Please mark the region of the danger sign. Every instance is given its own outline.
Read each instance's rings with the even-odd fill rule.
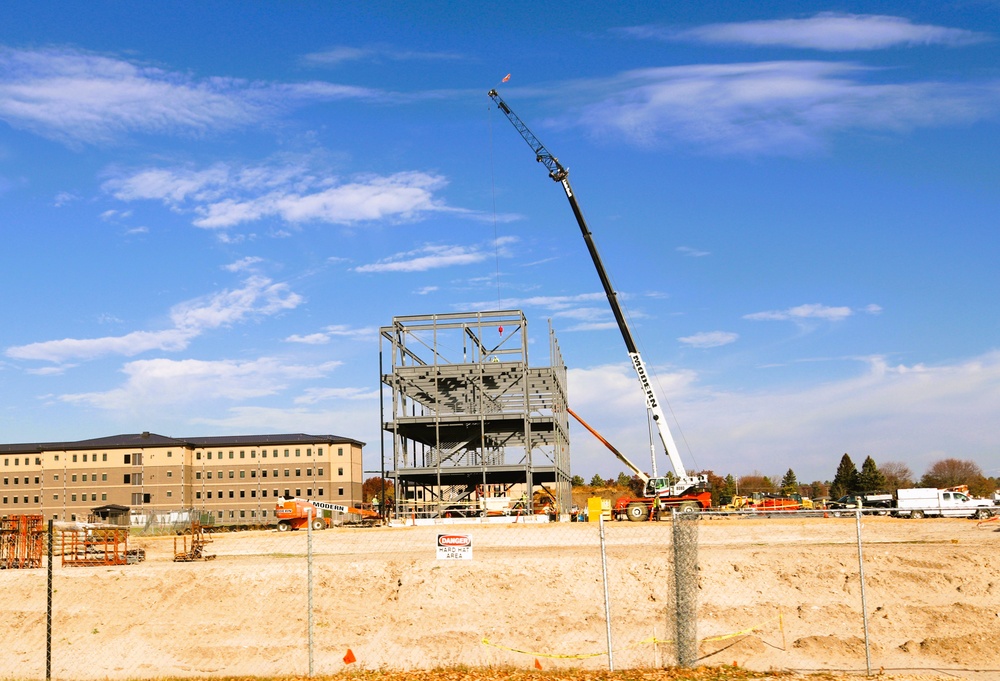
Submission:
[[[437,559],[442,560],[471,560],[473,556],[472,553],[472,540],[470,536],[466,535],[444,534],[439,534],[437,537]]]

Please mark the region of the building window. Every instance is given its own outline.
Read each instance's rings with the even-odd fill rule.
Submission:
[[[229,490],[229,498],[234,498],[234,492],[233,490]]]
[[[172,457],[172,452],[170,451],[167,452],[167,457],[170,458]]]
[[[343,456],[343,447],[339,447],[338,450],[338,456]]]
[[[308,456],[312,456],[312,450],[311,448],[307,448],[306,451],[306,455]]]
[[[338,469],[338,476],[343,476],[344,472],[344,468],[340,467]]]
[[[128,474],[124,474],[123,479],[124,477],[123,484],[131,484],[131,476]]]
[[[195,473],[195,479],[199,479],[200,480],[202,476],[202,474],[200,471]]]
[[[172,477],[172,471],[167,471],[166,476],[167,477],[169,478]]]
[[[96,493],[92,493],[91,496],[91,501],[95,501],[97,500],[97,496]],[[169,497],[169,494],[168,495]]]
[[[313,490],[311,489],[307,489],[307,497],[311,497],[312,495]]]
[[[256,458],[256,452],[255,450],[251,450],[251,458]]]
[[[208,491],[207,494],[207,498],[210,499],[212,498],[212,494],[214,494],[210,491]]]
[[[301,455],[301,450],[297,448],[295,450],[295,455],[296,457],[300,457]]]
[[[72,494],[74,495],[71,495],[71,501],[75,502],[76,500],[77,495],[76,494]],[[16,497],[15,498],[16,500]]]
[[[297,497],[301,497],[301,489],[299,488],[298,487],[295,491],[296,494],[294,495]]]
[[[301,469],[295,469],[295,476],[297,477],[301,477]]]
[[[234,471],[230,470],[229,473],[229,478],[232,479],[236,476],[234,476]]]
[[[240,490],[240,498],[245,498],[245,490]]]
[[[246,471],[244,470],[240,470],[240,478],[245,478],[246,476]]]
[[[278,469],[274,469],[273,472],[273,477],[277,478],[278,476],[279,478],[279,473]]]
[[[290,491],[289,489],[285,489],[285,493],[284,495],[286,498],[292,496],[290,495]]]
[[[290,471],[289,469],[285,469],[284,472],[284,476],[286,477],[290,477]]]
[[[234,458],[234,451],[231,450],[229,453],[229,458],[232,459]]]
[[[256,490],[251,490],[251,498],[256,498]]]
[[[207,459],[211,460],[212,458],[212,452],[208,451],[210,452],[207,452]]]
[[[245,452],[246,451],[242,450],[240,452],[240,458],[243,459],[245,458]]]
[[[106,501],[107,499],[107,495],[106,493],[102,493],[101,498],[102,501]]]
[[[202,498],[201,495],[202,493],[199,491],[197,491],[196,494],[196,499],[200,499]]]
[[[87,462],[88,460],[88,456],[87,454],[83,454],[82,456],[82,460],[83,462]]]
[[[75,454],[73,455],[72,456],[72,460],[73,462],[77,462],[77,455]]]
[[[289,453],[290,451],[289,449],[285,449],[284,451],[284,455],[286,458],[289,457]]]
[[[107,481],[107,475],[106,473],[102,473],[102,478],[101,476],[102,481]]]
[[[166,495],[168,498],[172,497],[172,491],[167,490]]]
[[[266,488],[265,490],[262,490],[262,497],[266,498],[268,495]]]
[[[339,489],[338,487],[338,496],[343,497],[344,495],[344,488],[340,487]]]
[[[196,455],[196,460],[201,460],[202,456],[201,457],[201,452],[197,452]]]
[[[129,454],[125,454],[124,457],[124,463],[126,464],[130,464],[131,462],[131,455]],[[74,461],[76,460],[74,454]]]
[[[262,470],[261,475],[266,478],[267,476],[267,470],[265,469],[266,470]]]
[[[324,492],[324,490],[323,488],[319,488],[318,491],[318,496],[323,496]]]
[[[322,476],[323,474],[323,470],[322,468],[318,468],[317,470],[317,474],[318,476]]]
[[[323,454],[323,450],[321,447],[317,449],[317,454],[318,456],[322,456]]]
[[[105,462],[107,461],[107,453],[103,453],[102,456],[102,461]]]

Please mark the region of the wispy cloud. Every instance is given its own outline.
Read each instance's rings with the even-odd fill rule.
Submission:
[[[402,50],[387,46],[371,46],[365,47],[343,46],[335,46],[328,49],[307,54],[302,58],[305,63],[312,66],[338,66],[346,62],[356,61],[377,62],[427,61],[456,61],[467,59],[463,55],[455,53],[432,51]]]
[[[758,321],[778,321],[820,319],[831,321],[840,321],[854,314],[854,312],[850,307],[842,306],[833,307],[820,304],[804,304],[783,310],[763,311],[744,315],[743,319]],[[871,312],[871,306],[865,310]]]
[[[733,343],[739,338],[738,334],[731,332],[713,331],[711,332],[701,332],[688,336],[678,338],[678,341],[685,345],[698,348],[708,348],[724,346]]]
[[[62,363],[72,360],[87,360],[109,355],[133,356],[153,350],[176,352],[185,349],[193,339],[210,329],[231,325],[255,316],[270,316],[298,306],[302,301],[302,297],[291,291],[286,283],[275,283],[265,277],[253,276],[246,280],[241,288],[221,291],[178,304],[170,312],[173,328],[156,331],[136,331],[124,335],[87,339],[62,339],[9,347],[5,353],[8,357],[24,360],[35,360]]]
[[[886,74],[856,64],[816,61],[777,61],[769,62],[673,66],[629,71],[607,81],[579,84],[591,95],[576,116],[577,123],[598,133],[618,135],[630,143],[644,146],[683,143],[720,153],[793,155],[823,149],[835,133],[861,130],[900,133],[917,128],[964,124],[996,115],[1000,108],[1000,81],[958,83],[926,81],[876,82],[875,77],[886,78]]]
[[[378,329],[374,327],[351,327],[344,325],[331,325],[326,327],[322,331],[303,335],[294,334],[285,338],[285,342],[312,345],[320,345],[329,343],[334,338],[345,338],[351,340],[369,341],[376,340],[378,336]]]
[[[748,22],[710,24],[687,29],[679,29],[661,26],[640,26],[621,29],[625,34],[637,37],[675,41],[680,40],[701,42],[711,44],[735,44],[765,47],[783,47],[835,51],[875,50],[901,46],[911,47],[928,45],[961,46],[982,42],[991,39],[988,35],[973,31],[926,24],[916,24],[904,17],[823,12],[808,18],[752,21]]]
[[[248,256],[223,266],[223,269],[230,272],[236,272],[245,271],[253,268],[254,265],[263,261],[263,258],[255,256]]]
[[[710,255],[710,252],[701,250],[686,246],[680,246],[676,248],[676,251],[685,255],[689,257],[705,257]]]
[[[395,254],[378,262],[355,267],[354,271],[361,273],[406,272],[421,272],[433,269],[474,264],[487,260],[492,254],[478,246],[438,245],[427,245],[417,249]]]
[[[68,394],[60,396],[61,401],[77,404],[84,404],[103,409],[129,411],[162,405],[181,404],[223,399],[237,401],[272,395],[281,392],[294,382],[321,377],[336,368],[340,363],[332,362],[315,365],[289,364],[279,359],[267,357],[250,361],[221,360],[217,361],[156,359],[132,361],[123,368],[126,379],[124,384],[110,391]]]
[[[435,193],[447,184],[442,176],[416,171],[407,171],[384,176],[362,175],[350,178],[336,178],[313,166],[307,158],[297,162],[286,162],[238,167],[221,164],[202,169],[180,168],[151,168],[135,171],[106,181],[103,186],[106,192],[123,201],[152,200],[161,202],[172,209],[193,213],[193,225],[208,229],[225,229],[275,216],[289,224],[320,222],[344,225],[383,220],[414,220],[427,213],[462,213],[466,211],[449,207]]]
[[[310,388],[305,390],[303,394],[294,400],[294,404],[314,404],[320,402],[334,400],[370,400],[379,398],[379,391],[368,388],[362,388],[349,387],[345,388]]]
[[[248,81],[224,77],[196,78],[190,75],[103,55],[69,49],[49,49],[27,50],[0,48],[0,119],[13,126],[72,145],[106,143],[128,133],[202,135],[208,132],[246,126],[272,117],[283,109],[305,101],[351,99],[380,99],[383,94],[369,89],[319,82],[285,84]]]

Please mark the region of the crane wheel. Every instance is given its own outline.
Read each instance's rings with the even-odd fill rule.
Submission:
[[[692,502],[685,502],[680,505],[679,510],[680,513],[689,514],[696,513],[698,510],[698,505]]]
[[[279,522],[276,529],[280,532],[288,532],[291,528],[290,524],[286,522]]]
[[[312,522],[312,530],[317,531],[325,529],[325,524],[322,520],[318,519],[314,519]]]
[[[638,502],[631,502],[626,509],[626,514],[629,520],[633,522],[639,522],[647,520],[648,513],[648,509],[645,504]]]

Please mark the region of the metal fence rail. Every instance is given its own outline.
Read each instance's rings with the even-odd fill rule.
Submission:
[[[1000,668],[995,616],[1000,610],[995,524],[953,519],[918,521],[853,515],[846,517],[782,513],[772,517],[685,513],[668,521],[636,523],[524,523],[509,519],[460,519],[427,526],[338,528],[314,532],[247,531],[211,535],[210,551],[194,552],[190,540],[132,534],[127,545],[141,559],[125,564],[62,563],[58,555],[41,568],[0,570],[0,621],[8,653],[0,657],[0,678],[46,679],[46,620],[51,596],[51,677],[58,679],[298,675],[331,674],[349,666],[406,670],[453,665],[612,669],[734,663],[753,668],[983,670]],[[47,589],[46,569],[52,566],[51,592]],[[56,529],[52,546],[62,546]]]

